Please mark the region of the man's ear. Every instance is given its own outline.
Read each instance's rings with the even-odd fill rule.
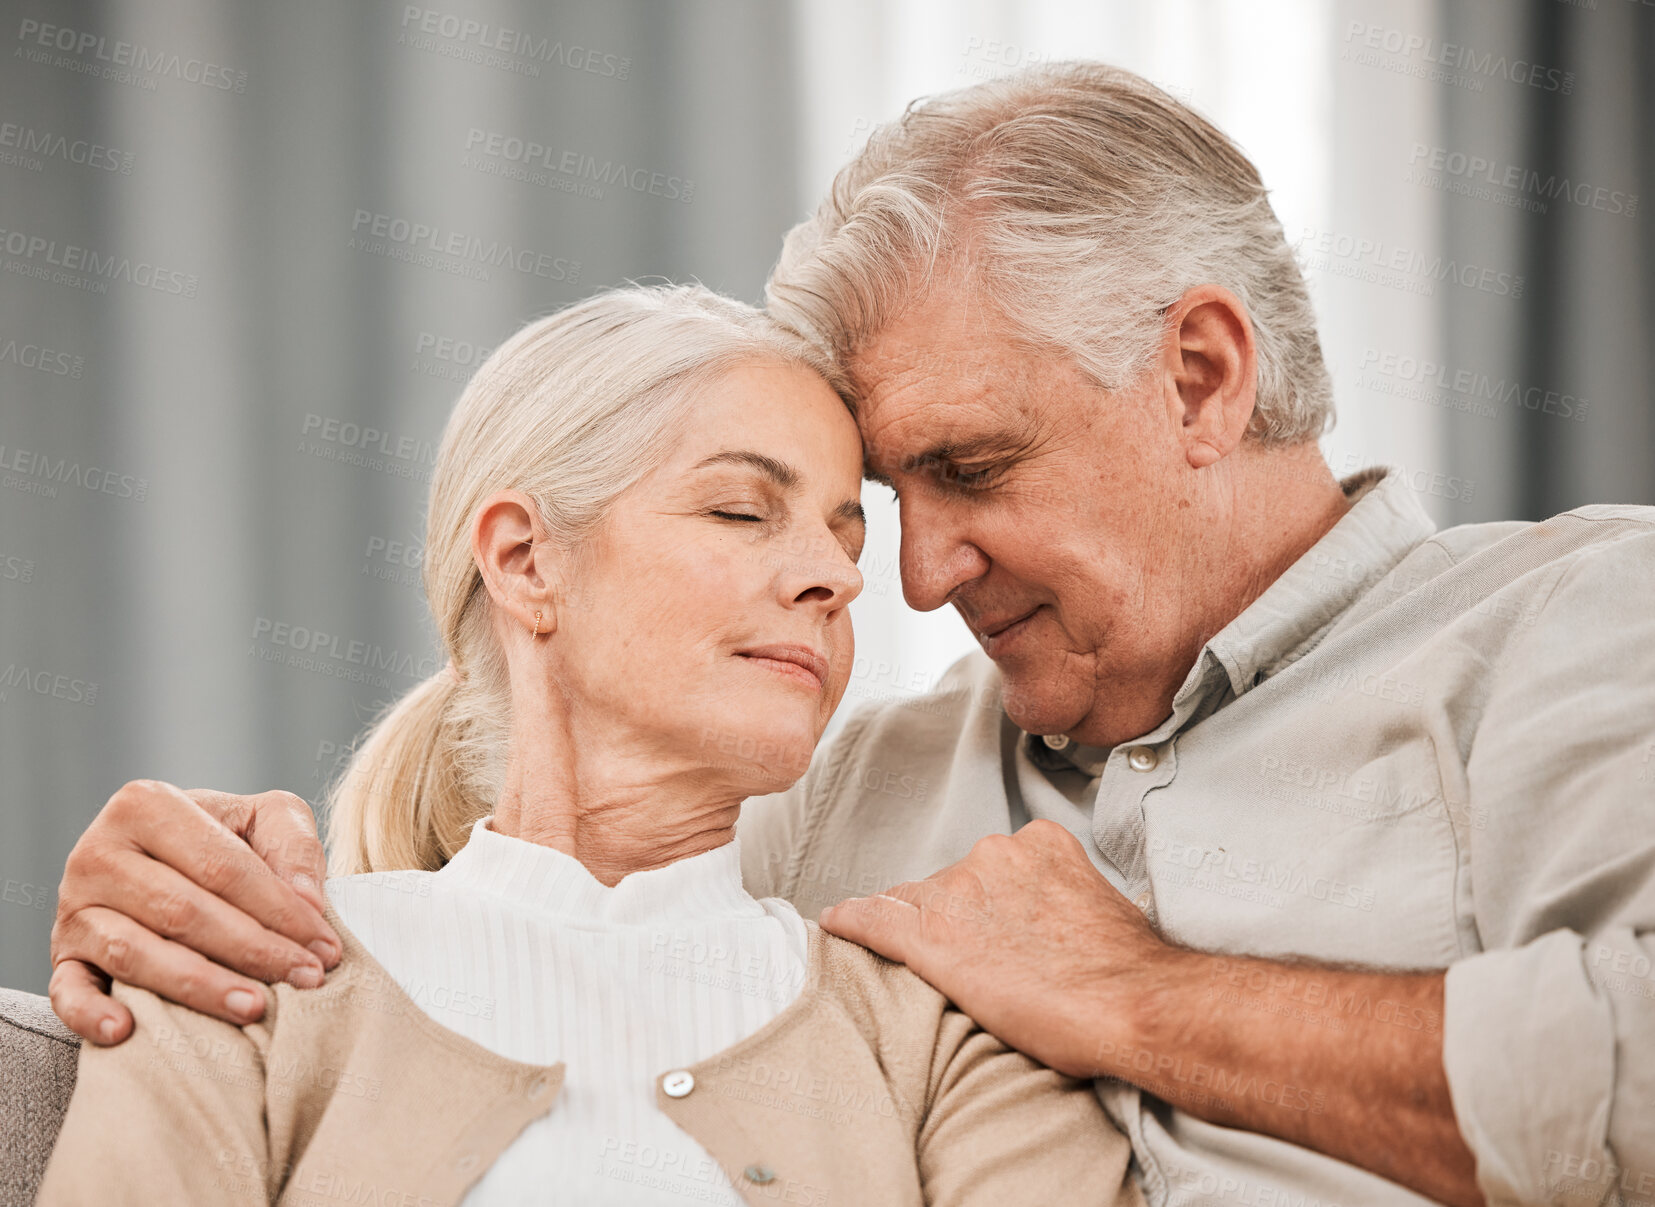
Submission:
[[[555,583],[557,555],[545,532],[534,500],[521,491],[508,490],[489,495],[478,509],[471,530],[473,554],[485,587],[497,607],[528,631],[545,635],[555,630],[557,619]]]
[[[1256,402],[1256,353],[1253,329],[1245,307],[1229,290],[1211,284],[1192,287],[1168,310],[1163,331],[1162,379],[1166,384],[1166,403],[1188,463],[1194,469],[1206,468],[1233,452],[1244,436]]]

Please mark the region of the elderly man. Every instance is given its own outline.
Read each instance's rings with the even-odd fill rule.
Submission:
[[[903,589],[917,609],[954,605],[983,644],[928,696],[860,709],[791,792],[750,802],[740,830],[752,889],[786,896],[825,927],[907,963],[1004,1039],[1070,1074],[1088,1076],[1135,1149],[1134,1171],[1152,1204],[1552,1203],[1655,1196],[1655,508],[1591,506],[1544,522],[1475,525],[1437,533],[1403,482],[1378,471],[1335,482],[1316,445],[1331,416],[1330,386],[1303,280],[1253,166],[1219,130],[1128,72],[1062,64],[937,97],[875,135],[816,215],[791,233],[768,290],[772,312],[832,350],[852,379],[869,475],[892,486],[901,504]],[[235,1022],[252,1016],[240,976],[317,978],[335,947],[316,911],[321,867],[308,810],[286,793],[245,799],[134,784],[118,794],[76,848],[60,897],[53,1003],[88,1038],[120,1039],[131,1022],[100,990],[93,965]],[[252,847],[283,875],[257,877]]]

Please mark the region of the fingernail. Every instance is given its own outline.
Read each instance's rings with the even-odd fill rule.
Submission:
[[[318,938],[307,945],[308,949],[322,961],[324,967],[338,960],[341,954],[340,946]]]
[[[295,889],[315,892],[318,886],[316,880],[307,873],[300,872],[292,874],[291,883]]]
[[[310,989],[321,985],[323,981],[323,970],[318,966],[310,964],[301,964],[292,969],[287,979],[289,984],[296,988],[303,989]]]
[[[238,988],[230,991],[226,996],[225,1003],[227,1008],[231,1013],[239,1015],[250,1015],[254,1009],[256,1004],[255,995],[249,990]]]
[[[105,1017],[98,1025],[97,1030],[100,1040],[105,1043],[114,1043],[117,1026],[115,1019]]]

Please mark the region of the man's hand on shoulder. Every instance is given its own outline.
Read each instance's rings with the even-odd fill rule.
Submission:
[[[160,781],[134,780],[114,793],[68,856],[52,934],[50,996],[54,1010],[71,1029],[94,1044],[120,1043],[132,1030],[131,1014],[106,992],[112,977],[239,1026],[262,1016],[264,1000],[258,982],[285,980],[299,988],[314,987],[341,956],[341,941],[322,916],[325,858],[310,809],[300,797],[278,790],[244,797],[205,789],[186,791]]]
[[[878,896],[850,899],[822,912],[821,927],[906,964],[997,1038],[1071,1077],[1117,1077],[1212,1123],[1268,1134],[1356,1165],[1447,1204],[1472,1207],[1483,1202],[1473,1157],[1458,1129],[1443,1063],[1444,978],[1440,972],[1404,973],[1365,971],[1210,954],[1181,948],[1161,940],[1142,913],[1095,870],[1077,838],[1054,822],[1035,819],[1014,834],[980,839],[964,859],[921,881],[901,884]],[[1313,1025],[1282,1009],[1279,989],[1313,979],[1324,996],[1331,1025]],[[1395,1025],[1380,1010],[1358,1011],[1357,1003],[1388,1002],[1395,1018],[1422,1020],[1418,1031]]]
[[[1001,1040],[1069,1076],[1090,1077],[1114,1073],[1106,1054],[1128,1045],[1135,1008],[1145,994],[1140,978],[1187,954],[1162,942],[1139,910],[1097,873],[1077,839],[1058,823],[1036,819],[1012,835],[991,835],[979,840],[964,859],[922,881],[903,883],[877,896],[851,899],[822,911],[821,927],[908,965]],[[1099,1044],[1099,1020],[1111,1020],[1125,1034],[1109,1036],[1119,1043]]]

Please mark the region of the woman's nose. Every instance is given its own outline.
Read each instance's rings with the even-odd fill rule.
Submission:
[[[863,575],[835,537],[826,533],[822,538],[813,541],[796,557],[789,559],[790,567],[784,575],[784,591],[791,600],[798,603],[814,602],[832,609],[845,607],[860,594],[863,587]]]

